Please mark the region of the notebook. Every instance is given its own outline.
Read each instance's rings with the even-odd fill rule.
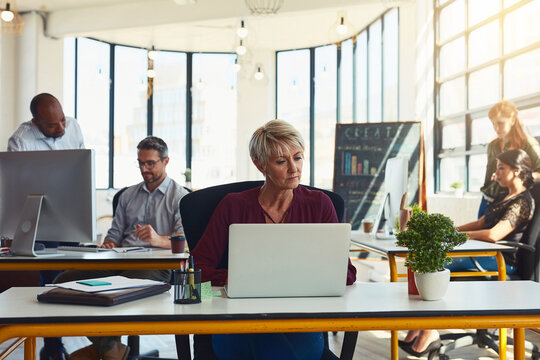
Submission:
[[[342,296],[345,291],[348,262],[351,224],[334,223],[326,224],[231,224],[229,229],[228,283],[224,289],[230,298],[248,297],[296,297],[319,296]]]

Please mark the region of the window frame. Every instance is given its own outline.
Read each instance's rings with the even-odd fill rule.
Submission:
[[[149,49],[143,47],[120,44],[105,41],[90,37],[85,38],[87,39],[109,45],[109,81],[110,85],[109,90],[109,140],[108,138],[109,147],[108,188],[103,189],[114,189],[114,128],[115,124],[114,113],[115,79],[115,47],[119,46],[144,50],[149,51]],[[161,49],[158,51],[180,53],[186,54],[186,147],[185,152],[186,168],[192,168],[192,156],[193,152],[192,131],[193,120],[192,113],[193,104],[190,90],[193,84],[193,52]],[[78,37],[75,37],[74,54],[75,63],[74,90],[73,94],[74,98],[74,117],[77,118],[78,108],[77,103],[78,83],[79,85],[77,60],[78,58]],[[153,125],[154,121],[153,106],[154,93],[152,92],[147,100],[147,136],[153,135]],[[197,52],[197,54],[224,54],[237,56],[236,54],[227,52]]]
[[[311,47],[278,50],[275,54],[276,73],[275,80],[275,112],[274,116],[277,117],[279,105],[278,100],[278,78],[279,68],[278,55],[282,52],[305,50],[310,50],[310,92],[309,96],[310,100],[309,120],[310,128],[309,148],[310,160],[310,176],[309,185],[314,187],[315,183],[315,125],[315,49],[330,45],[337,45],[336,60],[337,67],[336,74],[336,123],[342,123],[341,114],[341,77],[342,67],[341,69],[342,56],[341,43],[351,40],[353,41],[352,62],[353,89],[352,90],[352,113],[353,123],[359,123],[359,115],[357,111],[357,100],[356,98],[358,90],[357,77],[357,56],[359,56],[357,49],[357,37],[365,32],[366,34],[366,52],[364,55],[366,59],[365,86],[366,99],[365,110],[365,122],[369,122],[370,79],[369,52],[370,28],[379,21],[381,22],[380,51],[381,64],[380,69],[380,85],[379,94],[381,98],[380,105],[380,118],[378,122],[384,122],[385,95],[384,92],[384,46],[386,15],[393,11],[397,11],[397,37],[396,51],[397,61],[396,78],[397,93],[396,112],[398,118],[392,121],[400,121],[400,63],[399,54],[400,32],[400,14],[399,7],[388,9],[374,19],[362,29],[356,32],[353,36],[343,39],[337,43],[329,43]]]
[[[434,193],[449,193],[448,190],[441,189],[441,160],[445,158],[463,158],[465,165],[465,179],[459,179],[464,182],[465,192],[480,193],[470,189],[471,169],[471,156],[486,154],[488,143],[472,145],[472,124],[474,120],[486,117],[489,110],[494,104],[484,105],[473,108],[469,108],[469,79],[471,74],[494,65],[499,65],[500,86],[497,102],[503,99],[513,101],[520,110],[526,110],[532,108],[540,107],[540,92],[532,93],[515,98],[506,98],[504,86],[505,80],[505,66],[507,61],[540,48],[540,40],[506,54],[504,52],[505,38],[504,20],[507,15],[532,2],[534,0],[522,0],[505,8],[503,0],[499,0],[500,10],[494,14],[471,26],[465,20],[465,29],[449,37],[443,41],[439,41],[441,11],[459,0],[449,0],[439,6],[440,0],[433,0],[434,62],[435,73],[434,84],[434,121],[433,136],[434,150],[433,165]],[[469,67],[469,38],[471,33],[493,21],[499,21],[499,52],[495,58],[473,66]],[[464,52],[465,69],[443,78],[439,77],[440,71],[440,51],[442,47],[463,36],[465,45]],[[464,77],[465,85],[464,92],[465,110],[446,115],[440,115],[441,106],[441,86],[452,80],[458,79]],[[460,123],[465,124],[465,146],[443,149],[443,128],[448,125]],[[464,0],[465,19],[468,19],[469,0]]]

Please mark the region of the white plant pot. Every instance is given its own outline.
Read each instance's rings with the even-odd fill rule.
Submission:
[[[422,274],[418,273],[414,273],[415,282],[419,293],[424,300],[438,300],[444,297],[447,290],[450,279],[450,272],[447,268],[442,271],[435,272]]]

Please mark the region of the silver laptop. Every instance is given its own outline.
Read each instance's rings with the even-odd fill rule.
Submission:
[[[345,291],[348,263],[351,225],[338,223],[324,224],[231,224],[229,229],[228,282],[225,289],[230,298],[252,297],[293,297],[316,296],[342,296]]]

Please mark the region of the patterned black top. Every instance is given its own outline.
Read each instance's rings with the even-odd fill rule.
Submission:
[[[498,197],[496,201],[487,209],[485,216],[485,224],[484,228],[487,229],[494,227],[499,221],[508,220],[515,229],[510,234],[506,236],[504,240],[519,242],[521,240],[523,233],[526,229],[529,222],[533,217],[535,206],[534,200],[528,190],[527,190],[519,194],[504,201],[504,194]],[[505,260],[508,265],[515,265],[516,256],[514,251],[513,253],[504,253]]]

